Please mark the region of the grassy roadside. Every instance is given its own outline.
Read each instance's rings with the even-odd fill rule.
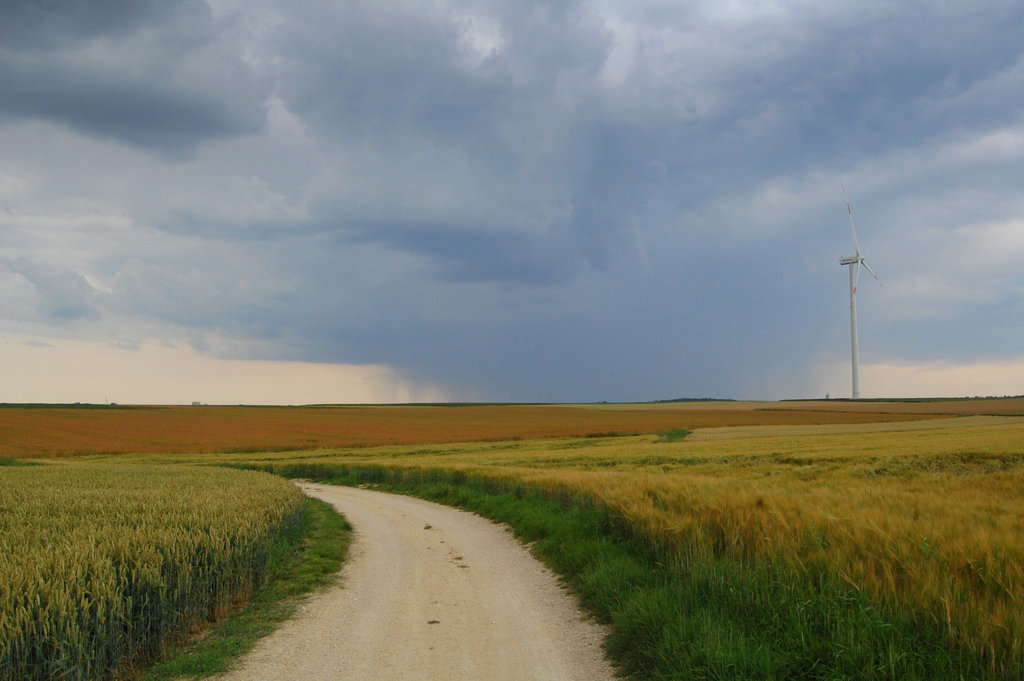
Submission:
[[[607,647],[614,662],[631,677],[649,679],[862,679],[941,680],[1018,678],[1016,670],[987,670],[981,660],[951,645],[939,623],[882,610],[852,584],[813,567],[800,572],[780,558],[741,562],[725,557],[699,563],[681,561],[678,551],[651,541],[635,526],[591,500],[566,490],[534,488],[519,482],[481,478],[457,472],[320,465],[282,464],[263,468],[282,475],[350,485],[369,484],[466,508],[500,522],[505,522],[578,593],[584,605],[601,620],[614,626]]]
[[[257,641],[277,628],[281,622],[293,614],[304,595],[323,585],[330,584],[341,567],[350,542],[351,528],[345,519],[324,502],[312,499],[305,499],[305,524],[299,535],[282,542],[274,547],[272,559],[272,577],[255,592],[246,607],[233,613],[176,652],[144,672],[141,681],[163,681],[186,678],[197,679],[224,672],[243,655],[253,648]]]

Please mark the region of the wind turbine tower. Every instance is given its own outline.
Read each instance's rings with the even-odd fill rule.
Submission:
[[[852,399],[860,399],[860,374],[856,302],[857,284],[861,265],[870,272],[877,282],[878,277],[867,264],[860,250],[848,197],[844,186],[842,186],[849,217],[856,255],[840,258],[840,266],[849,266],[851,331],[852,394]]]

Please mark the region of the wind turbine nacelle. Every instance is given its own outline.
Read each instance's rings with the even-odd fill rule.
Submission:
[[[858,263],[862,260],[862,256],[849,256],[849,257],[840,258],[839,262],[841,266],[853,265]]]

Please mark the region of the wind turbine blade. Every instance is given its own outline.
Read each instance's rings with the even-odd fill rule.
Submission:
[[[858,262],[854,271],[853,281],[853,285],[851,293],[851,307],[855,306],[855,301],[858,288],[859,273],[860,269],[861,262]]]
[[[844,185],[841,184],[848,212],[855,249],[857,257],[861,255],[859,244],[852,215],[852,211],[846,190]]]
[[[881,283],[877,275],[870,267],[866,262],[862,260],[861,263],[871,274],[874,278],[875,280],[879,282],[879,286]]]

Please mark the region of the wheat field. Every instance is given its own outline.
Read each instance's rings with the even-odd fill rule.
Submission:
[[[74,463],[58,466],[5,466],[0,469],[0,662],[0,680],[103,679],[125,676],[204,622],[216,619],[264,580],[272,544],[296,526],[303,496],[287,481],[253,472],[181,466],[138,466],[84,465]]]

